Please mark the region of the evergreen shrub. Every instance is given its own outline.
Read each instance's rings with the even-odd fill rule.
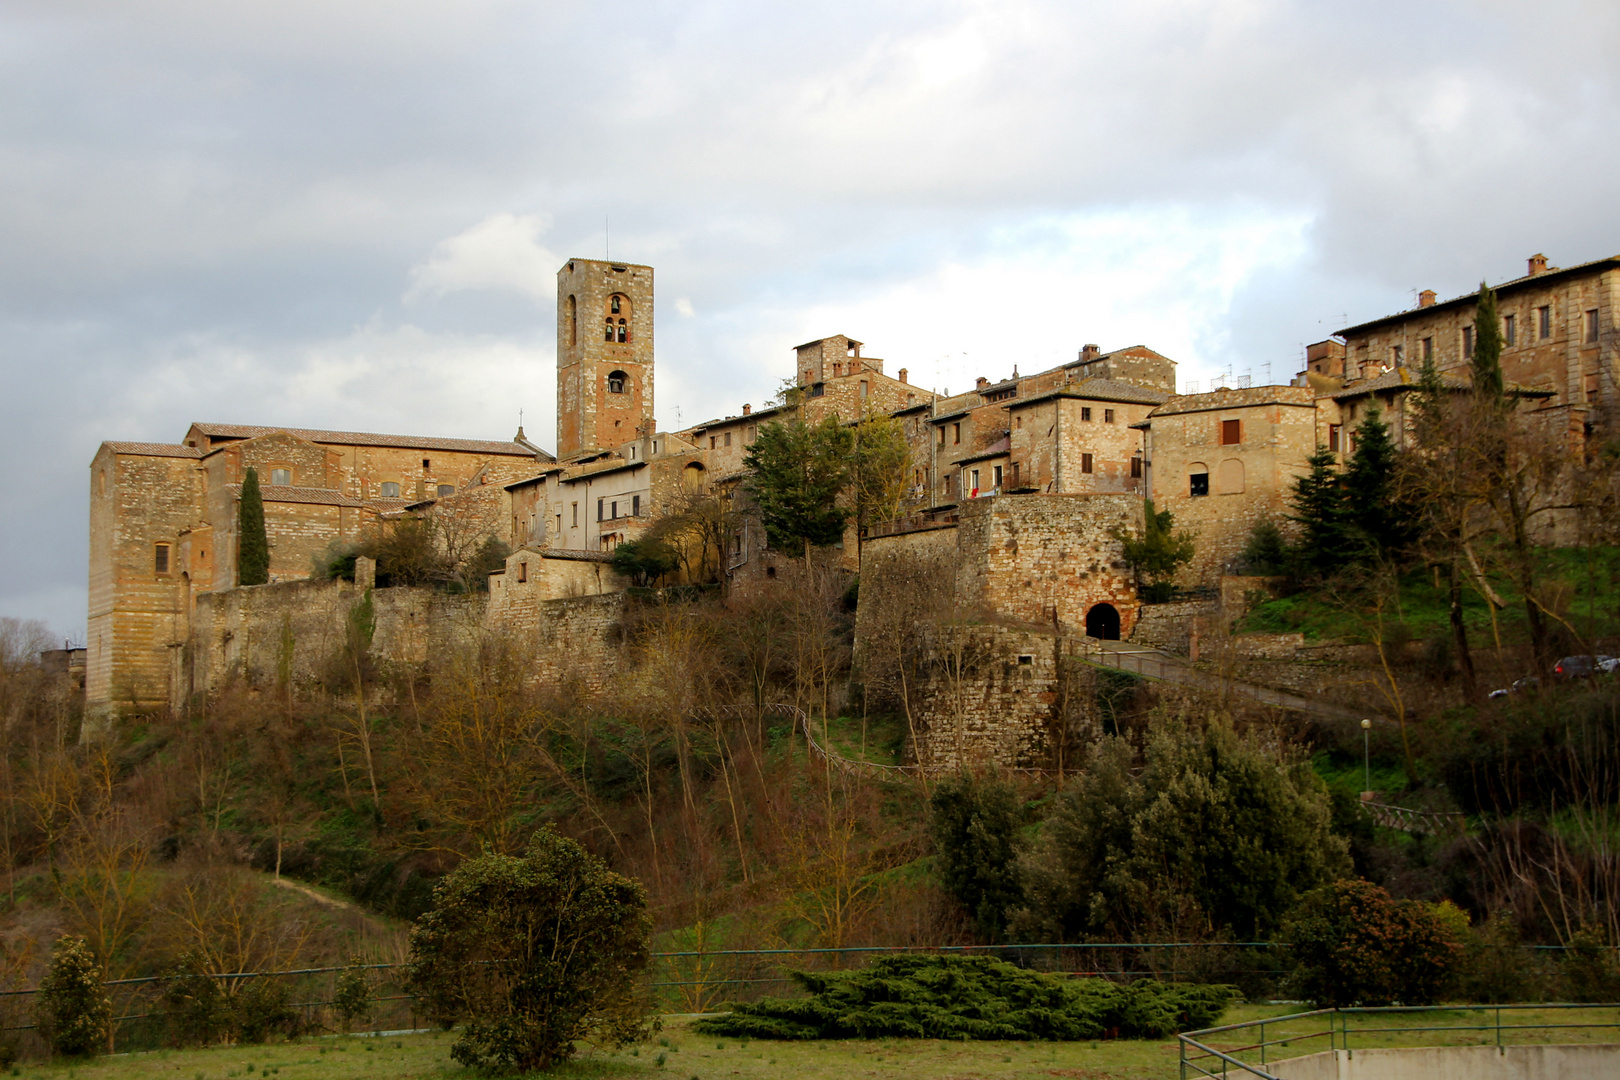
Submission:
[[[1430,905],[1411,900],[1393,901],[1383,888],[1363,880],[1340,880],[1309,893],[1284,928],[1283,939],[1297,964],[1292,980],[1297,993],[1321,1006],[1432,1005],[1448,987],[1463,955],[1453,918]]]
[[[57,941],[50,964],[41,982],[35,1008],[35,1024],[55,1054],[70,1056],[94,1055],[108,1046],[112,1014],[110,1001],[105,995],[100,968],[84,937],[64,936]]]
[[[733,1004],[729,1014],[697,1020],[693,1029],[702,1034],[796,1040],[897,1037],[963,1040],[1072,1040],[1105,1038],[1161,1038],[1178,1030],[1212,1026],[1237,996],[1233,987],[1222,985],[1182,985],[1143,980],[1127,985],[1096,978],[1073,978],[1031,971],[994,958],[921,955],[883,956],[858,971],[790,973],[810,994],[802,998],[769,998],[755,1003]]]

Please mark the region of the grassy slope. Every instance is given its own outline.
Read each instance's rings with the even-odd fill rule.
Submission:
[[[1028,1078],[1071,1077],[1092,1080],[1154,1080],[1175,1075],[1179,1056],[1176,1040],[1057,1043],[953,1043],[895,1040],[788,1043],[702,1039],[689,1032],[686,1019],[671,1019],[660,1042],[613,1053],[591,1054],[548,1075],[558,1077],[738,1077],[765,1080],[841,1080],[869,1076],[917,1080],[945,1077]],[[397,1037],[320,1039],[291,1044],[135,1054],[72,1064],[27,1064],[18,1073],[33,1080],[156,1080],[228,1080],[233,1077],[284,1080],[410,1080],[477,1076],[448,1059],[452,1035],[438,1033]],[[1396,1036],[1356,1035],[1353,1046],[1480,1044],[1495,1040],[1492,1032],[1462,1032],[1443,1035]],[[1296,1012],[1297,1006],[1255,1005],[1232,1008],[1227,1023]],[[1490,1024],[1489,1010],[1458,1010],[1430,1015],[1433,1023]],[[1556,1032],[1557,1042],[1610,1042],[1612,1030]],[[1569,1022],[1570,1016],[1549,1010],[1531,1010],[1515,1018],[1521,1023]],[[1271,1059],[1326,1049],[1315,1040],[1276,1050]],[[1620,1018],[1614,1011],[1588,1018],[1612,1023]],[[1503,1041],[1545,1041],[1535,1035]]]
[[[1566,602],[1565,615],[1578,632],[1589,639],[1613,637],[1620,631],[1620,548],[1597,549],[1551,549],[1543,552],[1542,575],[1558,587],[1553,591]],[[1347,617],[1343,609],[1309,592],[1261,603],[1248,614],[1242,625],[1243,631],[1274,633],[1301,632],[1309,639],[1371,640],[1372,621]],[[1449,595],[1424,569],[1417,569],[1404,575],[1398,602],[1388,621],[1404,623],[1413,639],[1449,633]],[[1521,594],[1505,579],[1495,578],[1490,582],[1508,605],[1497,613],[1497,626],[1504,644],[1516,644],[1528,640]],[[1489,606],[1477,590],[1470,586],[1463,590],[1464,616],[1473,648],[1486,648],[1494,641]]]

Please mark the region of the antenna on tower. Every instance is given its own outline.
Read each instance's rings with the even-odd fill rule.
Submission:
[[[610,261],[609,228],[609,216],[604,213],[604,261]]]

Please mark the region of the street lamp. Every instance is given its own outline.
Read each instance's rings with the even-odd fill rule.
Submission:
[[[1364,737],[1364,788],[1361,794],[1361,801],[1370,802],[1375,793],[1371,790],[1370,777],[1370,733],[1371,723],[1370,719],[1364,718],[1360,721]]]

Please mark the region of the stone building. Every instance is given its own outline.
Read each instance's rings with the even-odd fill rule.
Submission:
[[[1495,286],[1504,345],[1502,366],[1506,381],[1548,394],[1540,408],[1565,410],[1569,429],[1583,431],[1586,425],[1613,425],[1620,365],[1620,335],[1616,328],[1617,287],[1620,283],[1620,255],[1561,269],[1549,266],[1546,256],[1539,254],[1527,259],[1527,274]],[[1474,317],[1478,290],[1439,302],[1433,290],[1423,290],[1417,307],[1340,330],[1345,350],[1345,378],[1366,381],[1401,368],[1416,370],[1431,358],[1442,373],[1467,373],[1475,339]]]
[[[1145,433],[1148,480],[1156,510],[1171,510],[1178,529],[1188,529],[1195,534],[1195,556],[1181,576],[1187,584],[1212,585],[1243,550],[1256,523],[1267,518],[1279,523],[1286,517],[1294,480],[1308,469],[1307,461],[1316,444],[1317,401],[1309,387],[1266,386],[1175,397],[1154,409],[1138,426]]]
[[[509,442],[194,423],[179,444],[103,442],[91,464],[89,590],[86,705],[96,715],[115,705],[136,710],[166,706],[172,698],[175,667],[171,653],[185,646],[198,595],[235,587],[239,490],[248,467],[260,475],[273,582],[309,577],[316,557],[335,542],[354,541],[383,514],[400,512],[414,500],[500,483],[534,469],[539,449],[523,440]]]

